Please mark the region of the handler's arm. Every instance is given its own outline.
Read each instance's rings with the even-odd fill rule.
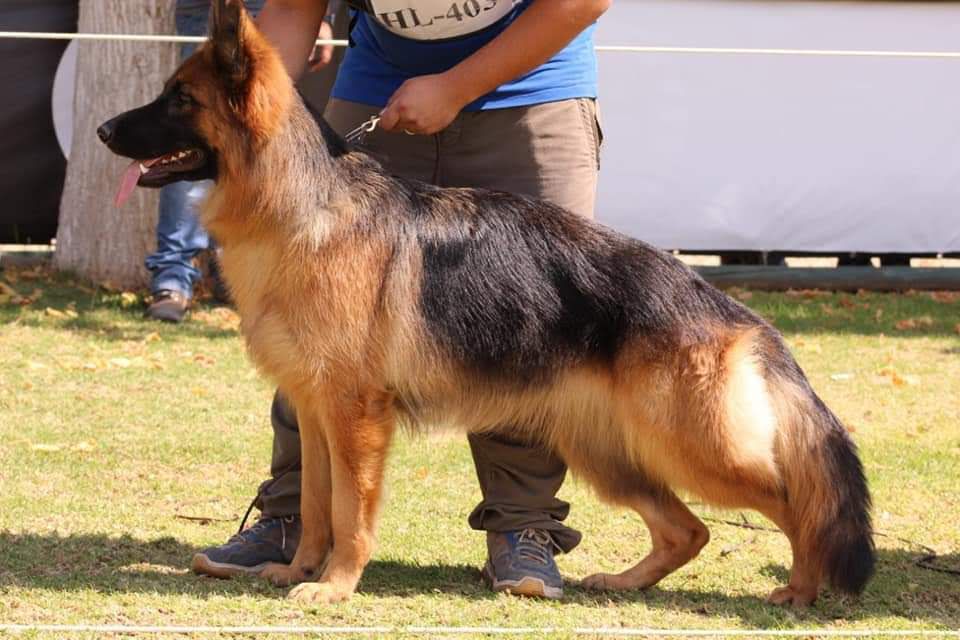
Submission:
[[[463,107],[501,85],[543,64],[601,16],[609,7],[613,0],[534,0],[530,7],[495,39],[447,72],[408,80],[393,96],[382,115],[381,126],[386,129],[406,129],[423,134],[434,133],[446,127]]]
[[[314,48],[318,32],[327,9],[328,0],[268,0],[257,18],[258,27],[266,37],[278,50],[288,72],[294,80],[299,79],[306,70],[310,56]]]

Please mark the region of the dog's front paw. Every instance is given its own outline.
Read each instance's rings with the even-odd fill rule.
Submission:
[[[260,572],[259,576],[272,582],[275,586],[284,587],[301,582],[305,579],[299,571],[295,571],[291,565],[275,563],[270,563]]]
[[[304,583],[297,586],[290,593],[287,597],[301,604],[326,604],[344,601],[348,599],[352,594],[352,589],[348,589],[343,587],[339,587],[333,583],[325,582],[320,583]]]
[[[620,576],[613,574],[597,573],[584,578],[581,582],[582,587],[589,590],[596,590],[600,591],[625,589],[625,585],[619,584],[623,581]]]
[[[581,582],[582,587],[589,590],[606,591],[619,591],[645,589],[656,583],[661,576],[651,576],[630,570],[619,574],[596,573],[585,578]]]

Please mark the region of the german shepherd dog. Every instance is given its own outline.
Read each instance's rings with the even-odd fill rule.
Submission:
[[[180,67],[155,101],[104,123],[97,133],[114,153],[133,159],[120,195],[139,185],[155,188],[177,180],[216,179],[201,219],[222,246],[222,269],[238,309],[248,350],[259,369],[277,383],[296,411],[302,438],[302,540],[291,565],[270,564],[262,574],[278,585],[301,583],[290,595],[298,600],[332,602],[351,596],[371,555],[385,462],[395,425],[455,424],[468,431],[498,433],[546,446],[593,486],[603,500],[636,510],[650,529],[653,550],[635,566],[615,575],[598,573],[582,581],[587,588],[623,590],[648,588],[695,557],[708,541],[708,530],[674,493],[686,491],[720,507],[754,509],[773,521],[789,538],[794,558],[789,584],[772,592],[770,602],[804,607],[814,601],[824,580],[843,592],[860,593],[875,569],[869,494],[856,449],[842,424],[817,396],[775,328],[713,287],[672,256],[545,202],[489,190],[441,188],[389,175],[374,158],[348,145],[303,105],[278,55],[236,0],[215,0],[211,17],[211,39]]]

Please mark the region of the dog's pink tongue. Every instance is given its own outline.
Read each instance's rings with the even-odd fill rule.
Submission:
[[[140,162],[134,160],[124,172],[120,187],[115,198],[115,206],[119,208],[123,206],[130,197],[136,187],[141,174]]]

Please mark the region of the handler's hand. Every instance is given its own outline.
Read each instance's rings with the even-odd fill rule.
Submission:
[[[405,81],[393,95],[381,113],[380,128],[389,131],[404,131],[415,134],[428,135],[436,133],[447,127],[456,117],[466,103],[454,89],[451,82],[442,74],[419,76]]]
[[[319,45],[315,46],[308,61],[308,68],[311,73],[319,70],[327,65],[332,61],[333,55],[333,45]],[[333,33],[332,26],[324,20],[321,24],[318,34],[318,39],[327,40],[333,39]]]

